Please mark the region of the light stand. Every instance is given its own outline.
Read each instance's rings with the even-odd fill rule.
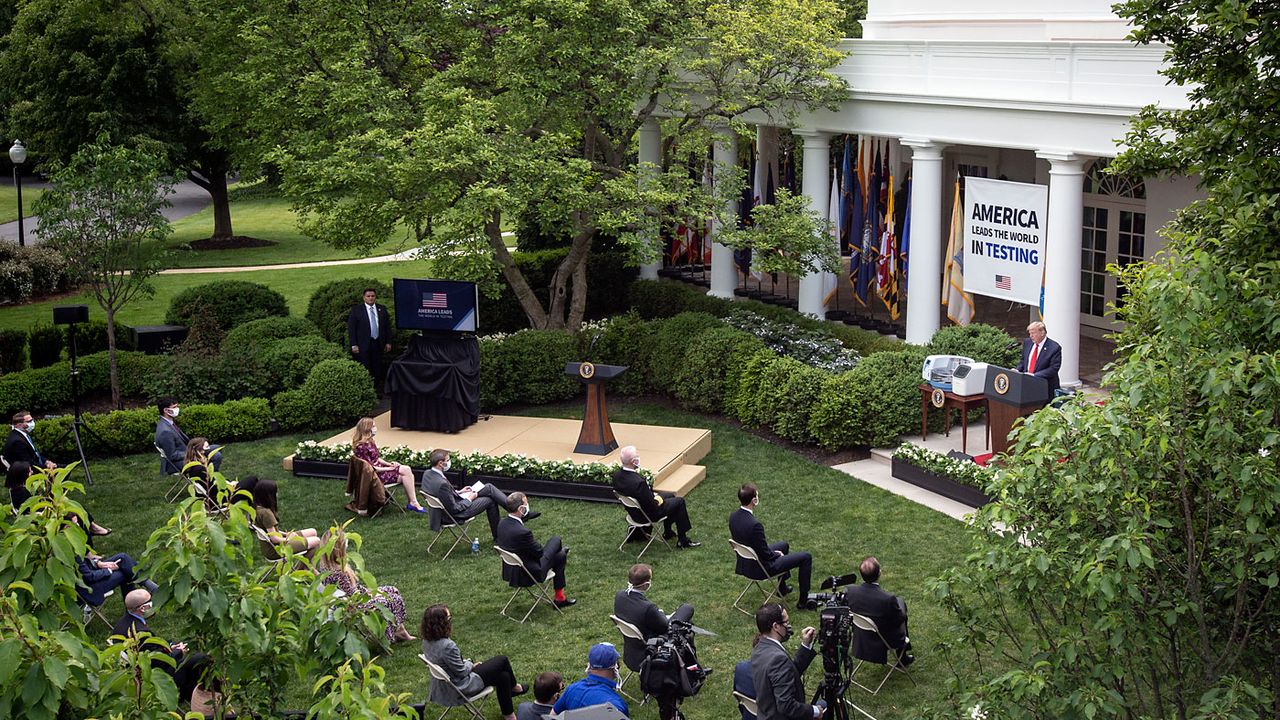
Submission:
[[[77,325],[88,320],[88,309],[86,305],[54,307],[54,324],[68,324],[68,343],[73,401],[73,419],[71,425],[53,442],[54,446],[60,445],[69,435],[73,437],[88,485],[93,485],[93,480],[81,437],[82,432],[92,437],[104,447],[111,449],[110,444],[83,422],[80,400],[80,382],[78,366],[77,337]]]
[[[25,245],[24,215],[23,211],[20,167],[27,158],[27,151],[21,141],[16,139],[8,152],[12,163],[17,196],[18,216],[18,243],[20,247]]]

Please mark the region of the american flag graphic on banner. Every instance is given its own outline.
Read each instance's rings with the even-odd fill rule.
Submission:
[[[428,308],[447,309],[448,305],[446,293],[432,292],[434,293],[424,293],[422,297],[422,308]]]
[[[997,289],[1011,291],[1011,276],[997,274],[995,277],[995,285]]]

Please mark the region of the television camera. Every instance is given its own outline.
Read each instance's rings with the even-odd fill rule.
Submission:
[[[830,592],[819,592],[809,596],[821,607],[817,638],[823,664],[824,676],[814,695],[814,701],[821,699],[825,701],[828,709],[824,717],[830,720],[849,720],[848,708],[852,708],[868,718],[875,718],[844,697],[849,684],[849,677],[853,668],[852,648],[855,627],[851,610],[845,605],[844,588],[858,582],[857,574],[851,574],[829,577],[820,584],[819,589]]]

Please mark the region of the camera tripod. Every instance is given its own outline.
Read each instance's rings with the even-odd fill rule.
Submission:
[[[850,682],[838,671],[826,671],[814,695],[814,700],[823,699],[827,704],[827,710],[824,716],[824,720],[849,720],[849,714],[847,708],[852,708],[870,720],[877,719],[858,706],[845,698],[845,694]]]
[[[88,434],[104,447],[111,449],[111,445],[82,421],[77,345],[76,340],[76,324],[72,323],[68,327],[70,370],[73,400],[73,419],[71,425],[51,444],[58,447],[69,435],[74,438],[79,457],[88,485],[93,486],[93,480],[81,437],[82,432]]]

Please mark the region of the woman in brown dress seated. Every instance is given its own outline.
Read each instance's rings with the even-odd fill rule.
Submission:
[[[286,544],[296,553],[304,553],[311,558],[321,541],[315,529],[311,528],[295,531],[281,531],[278,526],[277,487],[274,481],[267,479],[260,479],[254,488],[253,494],[255,506],[256,525],[267,534],[267,539],[260,542],[265,557],[277,560],[280,556],[275,546]]]
[[[370,596],[368,600],[360,603],[357,607],[364,610],[374,610],[376,606],[386,607],[391,613],[394,621],[388,623],[386,630],[386,640],[393,642],[416,640],[405,627],[406,607],[399,590],[395,586],[379,585],[376,592],[370,592],[347,563],[347,538],[341,528],[335,528],[328,531],[321,541],[321,547],[327,547],[332,540],[332,547],[318,556],[316,568],[322,572],[320,583],[327,585],[334,585],[349,597]]]

